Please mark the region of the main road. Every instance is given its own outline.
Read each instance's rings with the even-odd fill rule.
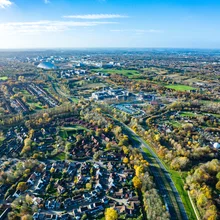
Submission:
[[[140,144],[141,145],[137,146],[141,151],[145,159],[149,162],[150,166],[150,170],[154,178],[160,193],[162,196],[165,203],[166,207],[170,214],[172,220],[173,219],[179,219],[188,220],[188,216],[187,215],[183,204],[179,194],[173,182],[169,173],[156,154],[146,142],[129,127],[123,123],[117,120],[110,115],[107,116],[111,117],[116,123],[120,124],[123,129],[132,139],[137,140]],[[150,157],[145,151],[145,148],[150,153]]]

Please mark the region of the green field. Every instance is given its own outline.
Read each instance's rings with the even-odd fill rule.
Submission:
[[[99,72],[113,74],[120,74],[128,77],[129,78],[133,78],[134,76],[138,76],[141,74],[136,70],[132,70],[124,69],[120,70],[114,69],[103,69],[99,68],[101,69],[92,69],[92,72]]]
[[[34,103],[34,104],[36,108],[37,109],[39,110],[44,108],[43,107],[41,103]]]
[[[76,98],[71,98],[71,99],[74,103],[78,103],[79,100]]]
[[[66,157],[65,153],[62,153],[58,154],[52,159],[57,160],[65,160],[66,158]]]
[[[184,183],[180,172],[169,169],[170,174],[173,181],[177,189],[178,193],[179,193],[183,203],[186,211],[189,218],[190,219],[197,219],[196,217],[192,206],[188,195],[186,190],[184,190]],[[184,175],[184,173],[181,174]]]
[[[180,122],[172,120],[166,122],[173,125],[171,126],[177,127],[175,128],[180,128],[182,125]]]
[[[60,134],[60,136],[64,139],[65,139],[69,136],[74,136],[74,138],[77,134],[82,133],[85,131],[87,132],[90,130],[82,126],[78,125],[73,125],[71,126],[65,127],[61,127]]]
[[[164,87],[167,87],[165,88],[173,89],[177,91],[183,91],[194,90],[195,88],[185,85],[169,85]]]
[[[28,91],[26,90],[20,90],[20,92],[24,95],[28,95],[26,96],[30,95]]]
[[[182,116],[191,117],[195,117],[200,115],[198,114],[196,114],[192,112],[181,112],[180,115]]]
[[[62,137],[64,139],[66,139],[68,136],[67,131],[62,129],[61,131],[60,129],[59,136]]]
[[[1,78],[0,76],[0,80],[6,81],[8,78],[7,76],[2,76]]]
[[[220,114],[216,114],[212,113],[214,114],[210,114],[218,118],[220,118]]]
[[[43,105],[39,102],[36,103],[36,102],[27,101],[27,102],[29,106],[33,105],[35,108],[35,110],[42,110],[43,109]]]
[[[73,125],[71,126],[65,127],[61,127],[61,130],[69,132],[67,131],[76,131],[83,130],[90,131],[88,129],[82,126],[78,125]]]
[[[220,118],[220,114],[216,114],[212,113],[213,114],[209,113],[206,113],[198,114],[191,112],[181,112],[180,114],[181,116],[190,117],[195,117],[202,116],[206,114],[209,114],[214,116],[218,118]]]

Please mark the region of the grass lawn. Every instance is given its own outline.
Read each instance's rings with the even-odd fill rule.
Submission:
[[[195,88],[185,85],[168,85],[164,87],[167,87],[165,88],[173,89],[177,91],[183,91],[194,90]]]
[[[43,109],[43,108],[42,104],[36,103],[34,103],[34,104],[36,108],[36,109],[41,110],[39,109]]]
[[[27,103],[30,105],[28,106],[34,105],[36,109],[34,110],[42,110],[43,109],[43,105],[39,102],[35,103],[37,102],[33,102],[29,101]]]
[[[45,87],[42,88],[47,91],[49,94],[50,92],[50,88],[45,86]]]
[[[20,90],[20,92],[24,95],[30,95],[28,91],[26,90]]]
[[[143,150],[147,155],[147,157],[152,158],[153,158],[149,150],[145,147],[144,146]]]
[[[57,160],[65,160],[66,158],[66,156],[64,152],[58,154],[52,159]]]
[[[82,134],[85,130],[86,132],[90,131],[90,130],[82,126],[78,125],[74,125],[66,127],[61,127],[60,134],[60,136],[64,139],[65,139],[69,136],[74,136],[75,138],[77,134]]]
[[[220,118],[220,114],[209,113],[197,114],[196,114],[192,112],[181,112],[180,115],[183,116],[194,117],[201,116],[207,114],[213,115],[214,116],[218,118]]]
[[[53,193],[54,197],[57,193],[57,189],[55,187],[51,186],[50,186],[47,192],[47,194],[52,195]]]
[[[220,118],[220,114],[216,114],[212,113],[214,114],[210,114],[218,118]]]
[[[191,112],[181,112],[180,115],[183,116],[194,117],[195,115],[195,113]]]
[[[218,100],[211,100],[213,101],[207,100],[202,100],[198,101],[202,104],[206,104],[204,105],[209,104],[211,104],[220,103],[220,102],[219,98]]]
[[[180,172],[169,169],[169,172],[174,183],[177,189],[178,193],[179,193],[185,208],[187,214],[190,220],[191,219],[197,219],[192,206],[186,190],[184,190],[184,183]],[[184,173],[181,174],[184,175]]]
[[[166,74],[168,71],[166,69],[154,67],[150,67],[142,69],[147,73],[154,73],[155,72],[157,74]]]
[[[65,127],[61,127],[61,130],[68,132],[69,131],[73,131],[84,130],[88,131],[90,130],[82,126],[78,125],[73,125],[71,126]]]
[[[124,69],[120,70],[114,69],[92,69],[92,72],[99,72],[113,74],[121,74],[128,77],[129,78],[131,78],[135,76],[139,76],[141,74],[136,70],[132,70]]]
[[[177,128],[180,128],[182,125],[180,122],[172,120],[171,120],[167,123],[169,123],[173,126]]]
[[[196,114],[192,112],[181,112],[180,115],[182,116],[191,117],[195,117],[200,115],[198,114]]]
[[[7,76],[2,76],[1,78],[0,76],[0,80],[6,81],[8,78]]]
[[[68,136],[67,131],[62,129],[61,131],[60,129],[59,136],[62,137],[64,139],[66,139]]]
[[[74,103],[78,103],[79,100],[76,98],[71,98],[71,99]]]

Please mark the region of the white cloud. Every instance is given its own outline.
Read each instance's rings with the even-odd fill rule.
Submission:
[[[109,30],[112,32],[131,32],[139,34],[148,33],[161,33],[165,32],[163,30],[149,29],[117,29],[113,30]]]
[[[50,2],[50,0],[44,0],[44,2],[45,4],[49,4]]]
[[[63,16],[64,18],[68,18],[83,19],[88,19],[92,20],[99,19],[107,19],[122,18],[127,18],[128,16],[117,14],[87,14],[83,15],[71,15]]]
[[[9,34],[23,33],[26,34],[36,34],[44,32],[59,32],[63,31],[72,30],[76,27],[93,27],[98,25],[113,24],[117,24],[117,22],[91,22],[85,21],[85,22],[65,21],[38,21],[34,22],[16,22],[0,23],[0,35]]]
[[[12,2],[9,0],[0,0],[0,8],[4,8],[3,9],[12,5]]]

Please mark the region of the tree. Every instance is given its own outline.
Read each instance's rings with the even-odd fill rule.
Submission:
[[[86,220],[87,218],[87,214],[84,214],[81,219],[82,220]]]
[[[126,157],[124,157],[123,162],[123,163],[127,164],[129,161],[130,160]]]
[[[12,211],[8,214],[8,219],[14,220],[16,219],[27,220],[32,219],[32,217],[33,213],[37,211],[37,206],[34,205],[32,200],[31,196],[27,195],[25,196],[21,196],[13,201],[11,204]]]
[[[220,191],[220,180],[219,180],[216,185],[216,189]]]
[[[86,185],[86,189],[89,190],[91,190],[92,186],[92,184],[91,183],[87,183]]]
[[[15,212],[9,212],[7,217],[9,220],[13,220],[18,219],[18,218]]]
[[[186,168],[190,161],[189,160],[187,157],[177,157],[173,159],[171,163],[171,168],[175,170],[183,169]]]
[[[23,192],[24,191],[28,188],[25,182],[20,182],[17,186],[16,190],[19,190]]]
[[[188,123],[186,124],[185,124],[182,126],[184,130],[189,131],[191,131],[193,128],[193,124],[189,123]]]
[[[22,155],[30,151],[31,150],[31,146],[32,140],[30,138],[26,138],[24,141],[24,146],[21,152]]]
[[[142,185],[141,181],[136,175],[132,180],[133,184],[136,189],[140,189]]]
[[[118,215],[117,211],[113,208],[107,208],[105,212],[105,220],[117,220],[118,219]]]
[[[43,118],[47,120],[49,118],[49,114],[48,113],[44,113],[43,116]]]
[[[142,165],[140,166],[135,167],[135,173],[138,178],[144,171],[144,167]]]
[[[197,205],[201,207],[206,205],[207,203],[207,199],[205,195],[204,194],[200,194],[197,200]]]
[[[154,136],[155,141],[158,141],[159,143],[160,139],[160,135],[158,134]]]
[[[112,144],[108,143],[107,142],[106,147],[108,150],[111,149],[111,145]]]
[[[50,172],[53,173],[55,172],[55,168],[53,167],[51,167]]]
[[[129,149],[125,146],[122,147],[122,148],[125,155],[127,155],[129,153]]]
[[[21,220],[32,220],[32,216],[30,215],[25,215],[21,217]]]

